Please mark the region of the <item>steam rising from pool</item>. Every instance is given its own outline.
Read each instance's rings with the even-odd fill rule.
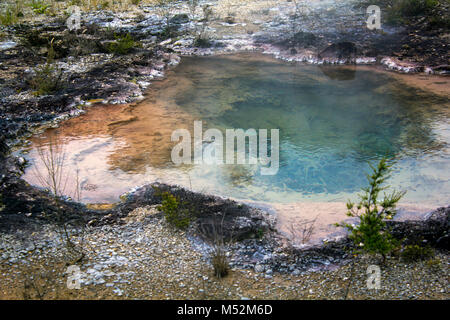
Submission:
[[[397,161],[390,183],[394,187],[407,191],[405,202],[447,205],[450,198],[450,155],[448,145],[450,141],[449,110],[448,97],[438,96],[409,86],[384,72],[352,66],[310,66],[289,64],[256,55],[238,55],[202,58],[188,57],[162,81],[153,83],[145,101],[133,105],[92,107],[86,114],[63,123],[60,128],[49,130],[34,138],[28,156],[34,163],[34,168],[43,168],[37,152],[39,146],[46,149],[51,141],[62,146],[66,156],[64,169],[68,176],[68,194],[77,170],[82,189],[81,200],[85,202],[115,202],[122,193],[137,185],[158,181],[178,184],[200,191],[231,197],[272,203],[317,202],[343,202],[350,198],[355,199],[357,192],[366,185],[365,173],[369,171],[368,162],[387,156]],[[232,129],[280,129],[280,164],[278,175],[262,176],[255,165],[186,165],[177,167],[170,160],[171,148],[176,144],[170,140],[172,130],[184,128],[192,132],[194,120],[202,120],[205,128]],[[39,185],[33,174],[33,167],[26,171],[25,177],[30,183]]]

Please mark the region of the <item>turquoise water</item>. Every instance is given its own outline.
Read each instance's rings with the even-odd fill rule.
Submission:
[[[272,202],[315,201],[346,201],[367,184],[365,173],[369,171],[369,162],[376,162],[384,156],[397,160],[390,182],[394,187],[407,191],[406,201],[447,205],[450,198],[450,158],[448,145],[450,141],[449,102],[447,98],[410,87],[384,72],[351,66],[311,66],[290,64],[250,55],[200,58],[186,57],[179,66],[169,74],[167,80],[155,85],[148,95],[148,99],[127,111],[130,117],[136,116],[137,120],[121,125],[119,130],[98,133],[91,131],[85,135],[79,130],[64,138],[69,157],[85,176],[81,178],[98,187],[84,196],[86,201],[112,201],[133,186],[157,180],[184,185],[193,189],[237,198]],[[188,165],[176,168],[170,160],[170,149],[152,155],[154,145],[147,145],[147,138],[155,133],[148,126],[149,121],[167,123],[171,130],[161,135],[161,144],[170,139],[170,131],[181,128],[192,130],[194,120],[202,120],[205,128],[231,129],[280,129],[280,164],[278,173],[273,176],[262,176],[257,165]],[[168,113],[151,121],[145,114],[155,114],[149,106],[158,105]],[[81,153],[96,158],[95,166],[80,158]],[[95,137],[103,140],[100,148],[92,142]],[[88,120],[82,119],[78,125],[82,126]],[[128,152],[124,145],[134,150]],[[83,167],[91,168],[83,173]],[[169,122],[169,117],[178,118]]]
[[[409,199],[442,201],[444,203],[449,200],[449,169],[450,165],[448,149],[449,135],[448,100],[404,85],[387,74],[349,67],[323,66],[300,66],[281,64],[277,62],[231,60],[222,58],[192,59],[187,61],[176,70],[177,77],[187,79],[188,84],[176,94],[176,104],[181,108],[207,122],[209,127],[226,128],[276,128],[280,129],[280,166],[277,176],[261,176],[257,172],[241,168],[234,174],[222,174],[219,180],[240,188],[242,193],[246,194],[246,188],[260,186],[260,194],[250,196],[258,201],[267,197],[263,191],[299,194],[297,199],[320,196],[328,201],[344,194],[353,194],[366,185],[367,181],[364,173],[369,171],[368,163],[377,161],[384,156],[397,160],[392,180],[392,184],[409,192]]]

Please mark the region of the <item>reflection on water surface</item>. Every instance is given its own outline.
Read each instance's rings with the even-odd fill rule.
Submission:
[[[276,203],[345,201],[356,194],[366,183],[364,172],[368,171],[368,161],[375,161],[386,155],[398,160],[390,183],[395,187],[409,191],[403,201],[436,205],[447,205],[450,198],[449,142],[450,136],[448,96],[439,96],[406,84],[395,76],[366,67],[309,66],[288,64],[256,55],[241,54],[229,56],[200,58],[188,57],[162,81],[153,83],[147,99],[138,104],[121,106],[94,106],[84,115],[65,122],[60,128],[49,130],[34,139],[28,157],[35,160],[35,166],[40,167],[37,145],[47,146],[50,140],[58,139],[65,152],[65,171],[78,172],[83,190],[82,200],[86,202],[115,202],[120,194],[135,186],[157,180],[184,185],[193,189],[237,198]],[[280,129],[280,168],[276,176],[261,176],[257,166],[235,165],[212,166],[204,165],[176,167],[170,162],[170,152],[174,144],[170,139],[172,131],[179,128],[193,129],[193,120],[202,120],[205,128],[217,128],[223,130],[230,128]],[[38,184],[30,167],[24,177],[31,183]]]

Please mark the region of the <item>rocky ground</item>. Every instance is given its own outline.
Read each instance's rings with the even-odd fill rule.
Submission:
[[[339,266],[334,263],[307,271],[287,273],[274,271],[271,267],[266,269],[233,267],[230,275],[221,279],[215,277],[209,259],[209,250],[207,246],[199,247],[200,240],[187,237],[187,233],[175,230],[165,223],[154,207],[136,208],[118,225],[88,228],[74,237],[74,242],[86,253],[82,260],[74,262],[71,250],[61,242],[60,233],[49,225],[32,234],[1,234],[0,249],[1,257],[0,280],[0,297],[4,299],[124,299],[370,299],[448,299],[448,272],[449,262],[448,255],[440,252],[431,260],[407,263],[396,257],[389,258],[381,267],[381,287],[375,290],[367,287],[367,269],[369,265],[380,265],[378,260],[365,256]],[[73,275],[68,267],[74,265],[79,268],[80,289],[67,289]],[[227,254],[232,264],[235,259],[232,248]]]
[[[365,269],[369,262],[364,258],[356,265],[354,278],[349,276],[351,264],[335,267],[350,262],[345,242],[295,254],[289,251],[271,228],[272,221],[260,213],[251,213],[243,207],[214,199],[209,201],[232,209],[230,231],[244,226],[243,241],[229,248],[229,258],[234,268],[230,276],[220,280],[214,279],[208,259],[208,247],[196,232],[186,234],[171,230],[155,212],[152,202],[137,196],[111,210],[99,211],[71,202],[57,201],[47,193],[26,184],[20,177],[26,164],[24,160],[11,155],[11,150],[24,143],[32,133],[45,127],[57,126],[60,121],[79,114],[93,103],[125,103],[142,99],[146,88],[165,75],[166,69],[178,65],[182,55],[205,55],[242,51],[259,51],[285,60],[312,63],[340,63],[381,64],[394,71],[448,74],[448,27],[417,17],[405,24],[392,26],[383,24],[382,30],[370,31],[365,26],[365,7],[359,6],[357,1],[308,1],[308,6],[296,10],[295,1],[201,1],[201,5],[209,5],[213,12],[208,18],[200,6],[193,15],[184,1],[177,2],[164,10],[146,2],[120,9],[83,11],[80,30],[70,32],[66,25],[66,3],[61,1],[51,15],[25,12],[18,24],[1,27],[0,38],[0,217],[1,291],[4,298],[107,298],[112,297],[147,298],[339,298],[344,296],[350,278],[349,298],[448,298],[448,256],[444,251],[437,254],[441,266],[431,268],[424,262],[404,264],[394,257],[383,268],[386,279],[380,291],[365,290]],[[76,238],[83,249],[82,259],[60,240],[61,229],[48,222],[57,212],[64,212],[64,222],[71,221]],[[81,290],[66,290],[67,264],[78,264],[85,275]],[[113,51],[111,45],[128,34],[133,38],[126,52]],[[38,82],[49,78],[59,85],[44,92]],[[265,237],[256,240],[262,221],[267,232]],[[439,12],[448,13],[448,5],[444,1]],[[204,213],[219,212],[219,205]],[[45,65],[51,65],[51,70],[44,72]],[[413,230],[409,227],[400,234]],[[87,223],[88,229],[80,228]]]
[[[129,195],[127,200],[104,215],[90,218],[89,222],[82,226],[71,224],[66,228],[54,223],[30,222],[19,226],[11,232],[0,232],[0,297],[10,299],[236,299],[448,299],[448,228],[450,207],[439,209],[425,221],[392,222],[393,234],[406,243],[425,243],[437,248],[433,256],[416,262],[405,261],[403,256],[396,254],[383,263],[374,256],[352,256],[350,243],[345,239],[314,247],[293,247],[273,229],[274,219],[263,212],[229,200],[198,194],[179,188],[157,184],[158,189],[169,190],[185,201],[196,200],[199,206],[195,211],[200,213],[189,229],[182,231],[168,224],[162,214],[153,203],[160,203],[155,188],[146,186]],[[230,274],[223,278],[217,278],[212,267],[212,258],[218,239],[210,231],[221,226],[220,239],[229,239],[219,243],[231,268]],[[371,264],[381,267],[381,287],[376,290],[367,287],[367,269]],[[68,287],[77,278],[79,289]],[[79,273],[73,274],[74,267]]]

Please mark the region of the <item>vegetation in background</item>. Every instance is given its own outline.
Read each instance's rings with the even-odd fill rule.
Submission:
[[[448,3],[448,0],[374,0],[363,0],[360,4],[361,7],[366,7],[369,5],[378,5],[382,10],[382,21],[389,24],[395,25],[404,24],[408,24],[410,19],[414,17],[424,16],[431,23],[441,25],[448,24],[449,17],[441,17],[439,12],[434,10],[439,8],[440,3]]]
[[[1,11],[0,12],[0,24],[5,26],[9,26],[15,24],[19,21],[19,18],[23,17],[23,10],[21,1],[17,0],[12,4],[7,4],[5,8]]]
[[[42,0],[31,0],[30,5],[33,11],[34,12],[38,14],[44,14],[46,11],[50,6],[49,4],[45,4]]]
[[[174,1],[175,0],[154,0],[155,4],[158,14],[164,18],[165,22],[165,26],[163,34],[167,37],[170,38],[172,35],[173,30],[172,29],[171,23],[171,19],[173,15],[173,9],[171,5]]]
[[[392,6],[388,9],[387,13],[386,22],[394,24],[403,23],[407,22],[408,18],[427,14],[438,5],[438,0],[398,0],[393,2]]]
[[[8,26],[16,23],[18,19],[17,18],[17,17],[11,9],[12,8],[7,8],[1,13],[0,14],[0,23],[5,26]]]
[[[55,52],[53,46],[53,38],[48,49],[47,59],[46,63],[34,69],[34,76],[30,79],[30,84],[33,90],[35,90],[34,94],[38,96],[52,94],[61,88],[62,81],[61,80],[62,75],[62,71],[55,66],[54,63]]]
[[[446,29],[450,29],[450,16],[446,15],[446,16],[435,15],[433,16],[428,17],[428,29],[437,29],[441,28]]]
[[[212,46],[210,41],[209,36],[207,33],[207,28],[209,24],[213,14],[213,12],[210,6],[206,5],[202,7],[203,18],[199,21],[203,23],[197,28],[196,29],[196,33],[194,43],[195,46],[204,48]]]
[[[433,249],[429,246],[420,246],[416,244],[414,245],[409,245],[405,246],[405,247],[401,253],[401,257],[406,261],[411,262],[430,259],[430,258],[434,257],[435,253]]]
[[[196,16],[196,12],[198,8],[199,4],[199,0],[189,0],[188,3],[188,7],[190,15],[191,20],[194,21]]]
[[[47,95],[52,94],[58,90],[62,87],[62,83],[61,79],[62,75],[62,71],[54,65],[54,60],[55,52],[53,46],[53,40],[52,38],[48,52],[47,60],[45,64],[41,66],[34,69],[35,76],[30,80],[30,85],[35,91],[35,95]]]
[[[371,254],[381,254],[384,260],[387,254],[390,254],[397,246],[397,242],[386,227],[386,219],[392,219],[396,213],[396,205],[400,199],[404,196],[405,192],[395,191],[388,195],[385,192],[383,201],[378,199],[381,192],[389,187],[381,187],[389,177],[392,165],[387,160],[383,158],[376,167],[371,165],[373,172],[368,178],[369,186],[363,189],[363,193],[359,195],[360,201],[356,204],[348,200],[347,207],[348,211],[346,216],[359,218],[359,225],[344,223],[339,223],[335,225],[346,228],[349,232],[349,237],[360,250],[359,251],[365,252]]]
[[[141,46],[139,42],[135,41],[129,33],[128,32],[125,36],[119,35],[115,35],[115,41],[109,44],[108,51],[111,53],[122,55],[128,54],[130,51]]]
[[[309,16],[309,13],[308,6],[305,0],[293,0],[294,5],[295,7],[295,11],[293,16],[292,17],[291,23],[292,35],[296,34],[300,31],[298,27],[300,21],[304,21],[308,20]]]

